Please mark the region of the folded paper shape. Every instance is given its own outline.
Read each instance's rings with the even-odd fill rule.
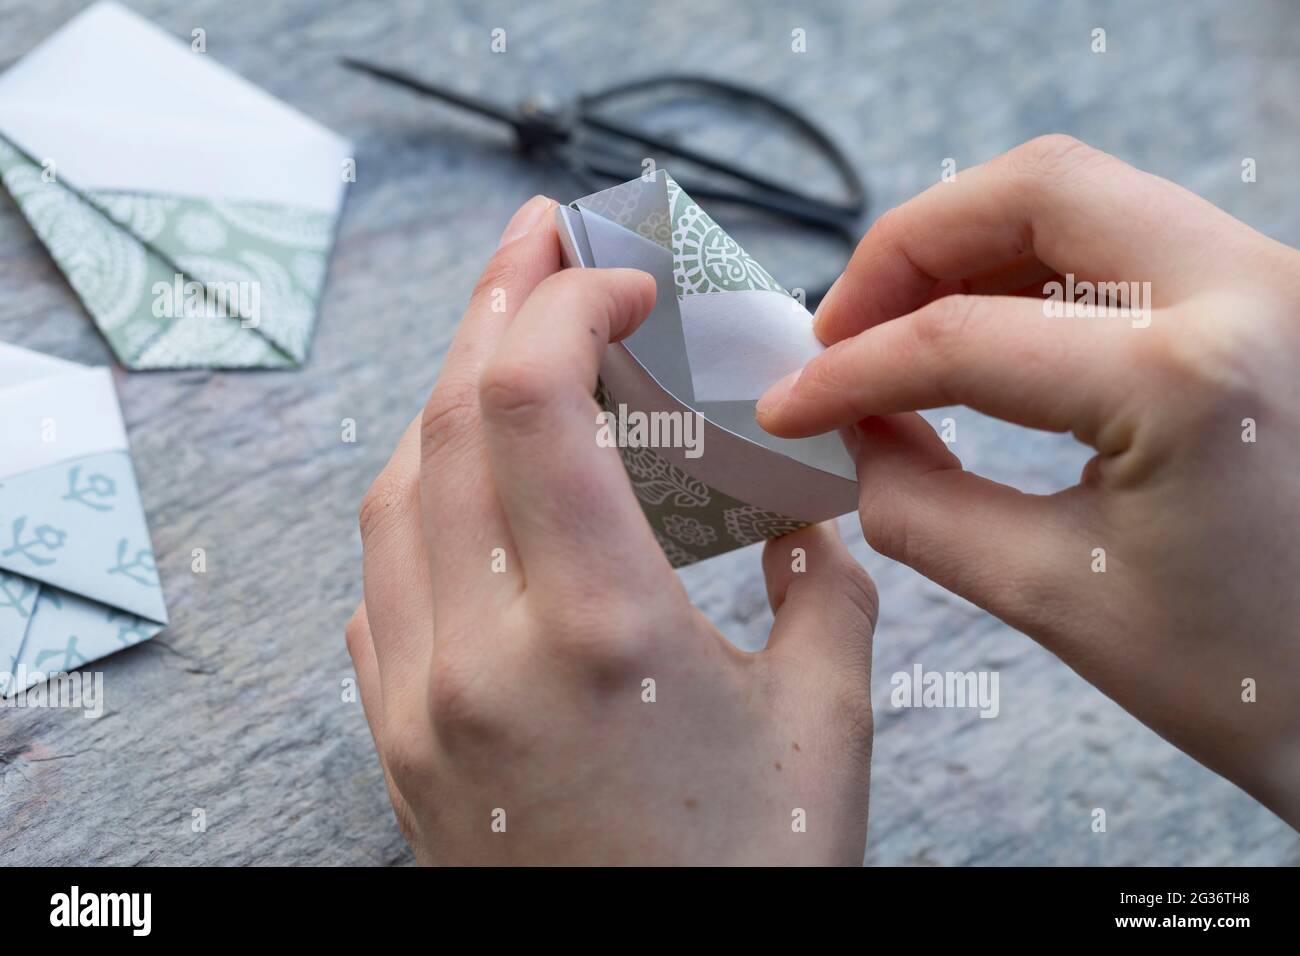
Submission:
[[[620,453],[639,502],[671,564],[678,567],[852,511],[858,506],[855,466],[836,433],[791,441],[765,433],[755,419],[756,400],[770,385],[821,352],[809,312],[731,238],[661,169],[652,174],[583,198],[556,210],[557,223],[568,266],[627,267],[646,271],[656,279],[658,297],[653,312],[632,336],[608,349],[602,365],[597,399],[614,420],[625,422],[635,417],[700,415],[703,439],[700,449],[619,441]]]
[[[306,359],[343,196],[351,146],[345,140],[118,5],[100,1],[86,10],[0,75],[0,179],[66,276],[122,364],[131,369],[297,367]]]
[[[110,370],[88,367],[0,343],[0,696],[11,696],[49,675],[71,670],[157,634],[167,624],[167,614]]]

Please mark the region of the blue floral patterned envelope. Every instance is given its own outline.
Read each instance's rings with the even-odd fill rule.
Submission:
[[[167,623],[166,609],[110,370],[88,367],[0,343],[0,696],[8,697],[61,672],[70,671],[157,634]]]

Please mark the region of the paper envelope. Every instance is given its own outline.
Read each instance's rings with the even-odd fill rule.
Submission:
[[[306,359],[343,195],[350,147],[346,141],[117,4],[95,3],[0,75],[0,178],[124,365],[131,369],[297,367]]]
[[[597,398],[613,422],[660,413],[699,414],[704,437],[699,449],[619,441],[619,449],[634,490],[660,544],[675,568],[857,509],[856,467],[835,433],[799,440],[779,439],[765,432],[755,420],[756,399],[776,380],[802,366],[823,349],[812,330],[812,316],[700,208],[664,170],[577,200],[555,212],[567,265],[638,268],[654,276],[658,289],[653,312],[632,336],[606,350]]]
[[[71,670],[157,634],[167,624],[167,614],[110,370],[88,367],[0,343],[0,696],[10,696],[56,673]]]

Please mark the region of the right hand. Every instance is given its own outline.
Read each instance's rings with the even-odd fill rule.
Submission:
[[[1041,138],[941,183],[879,219],[817,313],[817,333],[832,346],[791,381],[775,385],[758,408],[762,425],[791,438],[856,425],[863,530],[869,543],[1039,640],[1092,683],[1177,746],[1248,791],[1296,827],[1300,820],[1300,253],[1259,234],[1191,193],[1064,136]],[[1071,433],[1097,450],[1076,486],[1049,496],[1028,495],[969,473],[915,410],[962,404],[1024,426]],[[1122,317],[1048,318],[1042,303],[1044,283],[1070,272],[1079,281],[1150,282],[1154,310],[1148,328]],[[1247,702],[1246,681],[1253,681],[1257,700]]]

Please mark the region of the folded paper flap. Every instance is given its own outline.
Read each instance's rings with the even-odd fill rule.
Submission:
[[[758,289],[681,296],[681,321],[695,394],[698,401],[732,401],[755,400],[774,383],[805,365],[825,350],[813,331],[812,315],[795,299],[782,292]]]
[[[39,166],[0,139],[0,175],[42,241],[46,244],[123,364],[133,368],[209,366],[224,367],[292,367],[306,358],[335,229],[335,215],[275,205],[111,192],[83,194],[63,183],[43,183]],[[202,290],[200,314],[190,315],[189,283]],[[70,235],[78,238],[76,248],[67,241]],[[79,254],[88,245],[94,256]]]
[[[652,181],[640,179],[576,201],[557,212],[562,239],[577,264],[598,267],[639,268],[655,276],[658,294],[654,311],[634,334],[621,345],[675,401],[700,413],[740,441],[782,455],[852,484],[857,471],[837,435],[795,440],[776,438],[759,427],[753,414],[756,400],[774,381],[802,366],[825,349],[812,332],[811,315],[699,210],[662,169]],[[674,219],[659,222],[656,189],[663,196],[662,209],[673,208]],[[689,262],[669,249],[694,251]]]
[[[844,452],[836,433],[799,440],[775,439],[763,433],[752,415],[752,403],[702,403],[698,409],[703,418],[703,455],[691,458],[686,447],[662,446],[651,449],[656,456],[721,492],[766,509],[807,522],[823,521],[855,509],[858,495],[856,480],[831,468],[820,468],[804,459]],[[626,348],[615,346],[608,349],[601,366],[601,377],[613,406],[648,414],[689,414],[691,409],[664,390]],[[778,448],[771,448],[766,441],[778,442]]]
[[[19,385],[46,377],[53,373],[84,369],[85,367],[73,362],[4,343],[0,343],[0,388]]]
[[[38,682],[48,675],[70,671],[154,636],[163,628],[165,622],[154,621],[48,586],[37,584],[0,573],[0,600],[7,592],[7,584],[20,579],[28,586],[22,611],[8,618],[0,605],[0,696],[10,696]],[[13,633],[21,634],[15,644]]]
[[[98,211],[132,234],[176,272],[153,293],[162,292],[177,314],[190,307],[192,296],[201,291],[202,318],[216,319],[226,315],[264,337],[299,363],[306,358],[334,230],[333,216],[274,204],[168,198],[149,194],[95,193],[88,197]]]
[[[116,4],[102,1],[81,14],[0,76],[0,132],[35,159],[53,158],[60,174],[82,189],[127,189],[270,202],[326,211],[338,210],[343,189],[342,164],[351,151],[347,141],[223,67]],[[204,148],[194,149],[196,135]]]
[[[677,325],[684,340],[684,354],[670,361],[688,361],[692,387],[690,397],[680,389],[673,390],[682,400],[719,401],[756,400],[777,380],[807,363],[824,349],[812,330],[812,318],[808,311],[686,194],[664,169],[650,178],[642,177],[573,202],[588,225],[586,233],[595,267],[628,266],[637,255],[637,242],[652,243],[671,254],[674,291],[681,305]],[[642,360],[657,378],[662,375],[655,356]]]
[[[652,241],[584,207],[580,215],[594,268],[615,267],[638,269],[654,276],[658,288],[653,312],[623,344],[664,388],[688,405],[693,403],[694,396],[685,341],[683,337],[678,303],[673,291],[673,261],[670,253]]]
[[[775,278],[754,259],[670,178],[666,176],[666,188],[670,209],[671,244],[677,268],[677,292],[681,296],[760,289],[787,294]]]
[[[839,481],[856,487],[856,473],[854,463],[845,450],[843,442],[836,432],[796,439],[783,438],[771,435],[757,423],[753,402],[726,401],[722,402],[698,402],[695,408],[709,420],[733,435],[823,473],[836,477]],[[787,513],[801,515],[802,511],[787,509]]]
[[[0,569],[163,624],[166,612],[147,528],[129,455],[124,451],[114,451],[66,461],[0,480]]]
[[[0,390],[0,480],[48,467],[63,461],[109,451],[124,451],[128,446],[111,374],[107,368],[91,368],[68,363],[48,364],[45,356],[23,362],[18,349],[0,350],[0,381],[11,381],[3,375],[6,366],[23,368],[21,383]]]
[[[316,135],[294,136],[278,130],[251,131],[246,124],[197,123],[189,120],[165,125],[147,109],[111,117],[86,117],[81,110],[62,108],[42,110],[0,104],[0,132],[34,161],[52,163],[57,178],[83,192],[104,191],[146,192],[160,196],[200,197],[249,202],[262,202],[332,214],[339,209],[345,188],[342,163],[348,154],[347,146]]]
[[[95,2],[24,56],[0,78],[0,101],[12,97],[35,104],[78,103],[95,107],[86,113],[94,116],[128,104],[130,95],[146,95],[152,111],[166,117],[244,118],[250,127],[281,124],[287,129],[339,139],[332,131],[225,67],[208,53],[196,49],[114,1]]]
[[[0,571],[0,697],[6,697],[20,689],[14,683],[12,677],[20,658],[39,599],[41,584],[22,577]]]
[[[621,226],[659,245],[671,254],[673,250],[671,238],[668,186],[669,179],[665,171],[659,170],[650,178],[642,177],[577,200],[571,205],[576,209],[592,212]]]

